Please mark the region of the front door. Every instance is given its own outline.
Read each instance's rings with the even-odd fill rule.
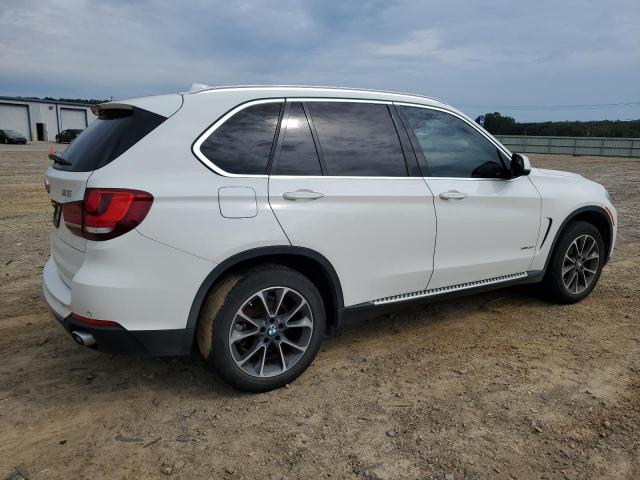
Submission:
[[[426,180],[434,196],[437,219],[437,238],[434,259],[434,273],[427,288],[431,289],[526,273],[533,259],[540,226],[540,195],[527,176],[510,179],[506,176],[506,156],[500,153],[497,146],[482,131],[461,118],[450,113],[435,109],[404,106],[399,106],[399,110],[412,135],[412,140],[423,155]]]
[[[303,102],[290,102],[283,118],[282,130],[269,180],[269,200],[275,214],[292,244],[313,249],[327,258],[335,268],[342,286],[345,306],[425,289],[432,271],[435,236],[435,216],[433,198],[422,177],[410,177],[388,104],[341,101],[308,100]]]

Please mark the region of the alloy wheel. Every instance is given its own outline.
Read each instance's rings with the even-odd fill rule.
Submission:
[[[313,329],[313,315],[308,302],[298,291],[287,287],[278,286],[261,290],[250,296],[236,312],[229,333],[229,346],[232,359],[241,370],[254,377],[271,377],[282,374],[294,366],[306,352],[312,337]]]
[[[562,265],[562,280],[565,287],[571,294],[579,294],[585,291],[593,282],[597,274],[599,263],[599,247],[597,241],[590,235],[584,234],[577,237],[570,245],[565,254]]]

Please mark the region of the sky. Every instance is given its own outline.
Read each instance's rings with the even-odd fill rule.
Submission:
[[[188,90],[192,82],[211,85],[290,84],[346,86],[400,91],[436,97],[472,115],[497,111],[523,121],[607,119],[640,119],[640,0],[539,0],[532,2],[510,0],[423,1],[415,0],[312,1],[98,0],[1,0],[0,15],[0,95],[81,98],[124,98]]]

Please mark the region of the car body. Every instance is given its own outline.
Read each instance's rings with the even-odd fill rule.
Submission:
[[[27,144],[27,139],[22,134],[16,131],[8,129],[0,129],[0,143],[9,144]]]
[[[56,143],[70,143],[79,135],[83,132],[83,129],[65,129],[56,135]]]
[[[56,207],[50,257],[43,271],[43,293],[54,314],[78,342],[105,351],[132,351],[156,355],[187,355],[195,345],[226,380],[245,390],[267,390],[292,381],[312,361],[324,331],[339,328],[348,316],[379,312],[408,304],[521,283],[545,282],[558,301],[571,304],[590,293],[615,245],[617,213],[605,188],[576,174],[532,168],[526,157],[512,153],[464,114],[438,100],[406,94],[322,87],[243,87],[211,88],[202,86],[183,94],[155,96],[102,104],[93,109],[99,116],[45,173],[45,184]],[[117,138],[119,143],[95,151],[95,138]]]

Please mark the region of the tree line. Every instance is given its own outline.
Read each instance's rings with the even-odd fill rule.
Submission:
[[[94,104],[92,105],[108,102],[111,100],[103,99],[92,99],[70,98],[58,98],[58,99],[51,97],[45,97],[44,100],[48,100],[61,101],[71,103],[77,103]]]
[[[512,117],[502,115],[498,112],[484,114],[484,128],[494,135],[518,135],[537,136],[604,137],[633,138],[640,138],[640,120],[631,120],[627,121],[617,120],[580,121],[518,122]]]
[[[18,96],[17,99],[21,99],[26,101],[31,100],[58,101],[62,102],[73,103],[90,104],[94,105],[103,103],[111,101],[108,99],[93,99],[71,98],[56,98],[47,96],[43,98],[32,96],[28,96],[26,97],[22,96]]]

